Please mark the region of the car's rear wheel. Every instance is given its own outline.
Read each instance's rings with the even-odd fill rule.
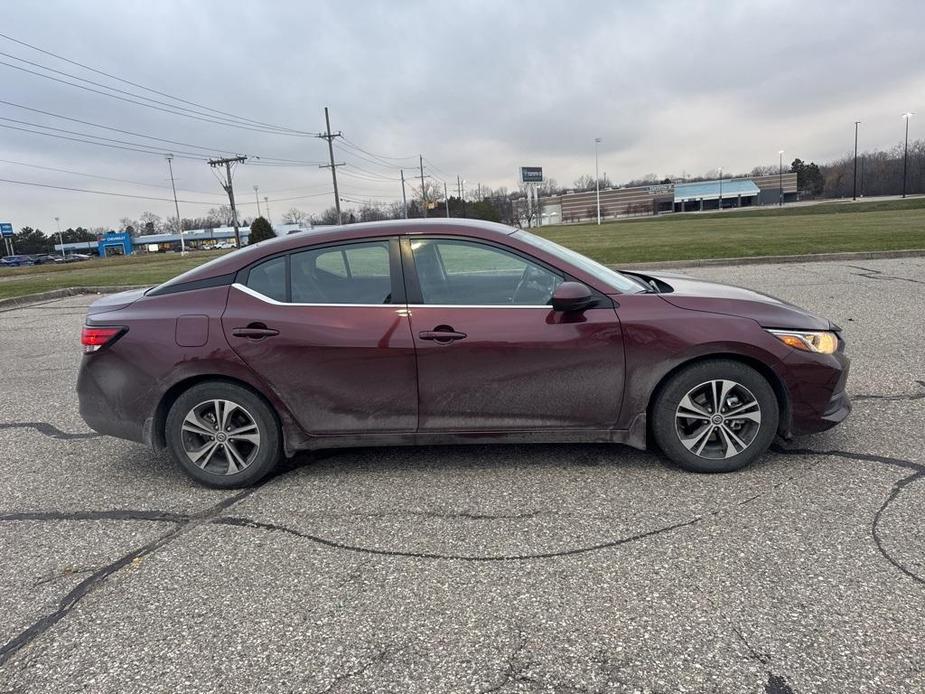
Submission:
[[[652,428],[657,445],[670,459],[684,469],[697,472],[730,472],[748,465],[767,450],[777,431],[779,415],[778,403],[773,389],[764,376],[754,369],[741,362],[717,359],[696,363],[675,373],[661,390],[654,404]]]
[[[247,389],[231,383],[215,381],[197,384],[181,394],[170,408],[165,425],[165,434],[169,450],[181,469],[197,481],[212,487],[231,488],[249,486],[261,480],[275,468],[280,458],[280,429],[273,412],[261,398]]]

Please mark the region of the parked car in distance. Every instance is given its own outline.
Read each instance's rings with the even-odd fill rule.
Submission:
[[[90,306],[82,333],[84,352],[77,385],[82,417],[98,432],[166,448],[184,471],[204,484],[220,487],[249,486],[270,473],[282,457],[304,449],[380,445],[523,442],[610,442],[643,449],[653,444],[680,467],[697,472],[729,472],[747,465],[765,452],[774,437],[822,431],[845,419],[851,408],[844,388],[849,366],[841,329],[826,319],[758,292],[669,273],[618,272],[531,233],[492,223],[450,219],[362,223],[268,240],[212,260],[157,287],[105,296]]]
[[[46,254],[40,255],[32,256],[33,263],[36,265],[51,264],[61,263],[65,261],[61,256],[57,256]]]
[[[0,265],[7,267],[15,267],[33,265],[33,261],[31,257],[26,255],[11,255],[0,258]]]

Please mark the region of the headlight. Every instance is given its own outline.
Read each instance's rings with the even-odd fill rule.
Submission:
[[[831,354],[835,352],[838,346],[838,337],[834,332],[826,331],[803,331],[769,330],[770,333],[789,346],[799,350],[827,354]]]

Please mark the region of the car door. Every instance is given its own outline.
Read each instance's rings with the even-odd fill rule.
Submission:
[[[279,396],[305,430],[314,434],[339,434],[385,432],[413,432],[417,425],[417,393],[415,357],[405,302],[397,239],[377,239],[308,248],[266,259],[249,268],[230,289],[228,303],[222,319],[224,332],[232,348]]]
[[[466,239],[415,236],[402,239],[411,328],[417,354],[420,432],[561,429],[611,429],[618,419],[624,385],[624,359],[621,327],[611,300],[601,295],[596,306],[578,313],[555,312],[549,304],[553,292],[568,274],[496,244]]]

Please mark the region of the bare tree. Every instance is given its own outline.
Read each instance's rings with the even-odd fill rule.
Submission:
[[[302,210],[295,208],[291,208],[282,215],[282,222],[285,224],[297,224],[301,225],[309,221],[310,215]]]

